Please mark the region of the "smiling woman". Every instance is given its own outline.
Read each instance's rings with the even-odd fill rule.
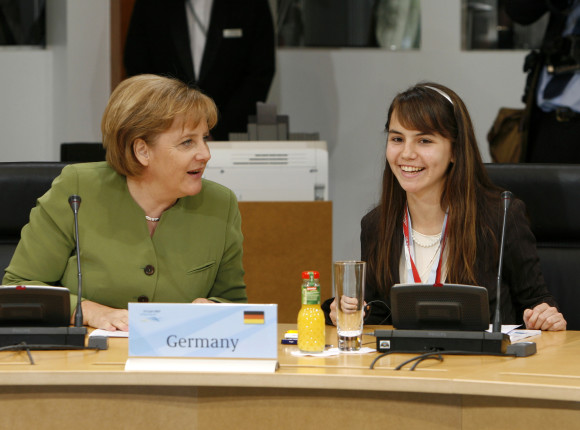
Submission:
[[[3,284],[39,284],[62,285],[71,291],[71,309],[75,309],[77,300],[82,300],[84,324],[109,330],[127,330],[127,304],[136,301],[177,302],[246,302],[247,298],[243,279],[241,218],[235,196],[229,189],[201,178],[211,153],[205,140],[217,119],[216,106],[210,98],[176,80],[152,75],[141,75],[123,81],[112,94],[103,116],[102,129],[107,162],[68,165],[31,212],[29,224],[23,228],[20,242],[3,280]],[[83,197],[79,213],[79,236],[82,247],[83,298],[77,297],[77,268],[73,217],[67,198],[74,193]]]
[[[480,285],[488,289],[491,310],[496,308],[496,277],[499,255],[498,241],[501,229],[500,190],[491,183],[483,166],[469,114],[462,100],[450,89],[434,83],[421,83],[396,96],[389,109],[386,130],[388,134],[381,203],[362,218],[361,225],[361,259],[367,262],[365,299],[368,304],[365,323],[370,324],[391,324],[389,295],[392,285],[399,283],[443,283]],[[566,322],[549,292],[540,271],[534,238],[525,216],[524,204],[516,199],[512,204],[507,220],[504,265],[501,294],[502,320],[504,324],[525,323],[528,328],[548,330],[564,330]],[[330,299],[323,307],[327,313],[329,322],[335,322],[336,300]]]

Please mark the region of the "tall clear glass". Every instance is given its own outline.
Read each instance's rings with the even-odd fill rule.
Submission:
[[[340,351],[356,351],[360,350],[362,337],[364,314],[364,294],[366,262],[360,261],[338,261],[334,263],[334,289],[337,300],[337,323],[338,345]]]

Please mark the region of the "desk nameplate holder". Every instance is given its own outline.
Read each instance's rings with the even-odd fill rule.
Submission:
[[[214,372],[229,372],[272,373],[277,369],[277,305],[249,304],[185,304],[163,303],[129,303],[129,357],[125,367],[125,371]]]

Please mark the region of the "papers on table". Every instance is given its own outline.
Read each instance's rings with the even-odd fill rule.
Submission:
[[[534,330],[520,329],[521,325],[501,325],[501,332],[510,336],[510,342],[513,343],[518,341],[524,339],[535,336],[541,335],[541,330]],[[492,330],[492,326],[490,323],[489,329],[486,331],[491,332]]]
[[[335,356],[341,354],[363,354],[367,353],[376,352],[376,348],[363,347],[358,351],[341,351],[336,347],[328,348],[321,352],[317,353],[307,352],[303,352],[297,349],[295,351],[291,351],[292,356],[307,356],[322,357]]]
[[[104,337],[110,337],[127,338],[129,334],[128,332],[120,331],[119,330],[115,331],[110,331],[99,329],[97,329],[90,333],[89,337],[99,336]]]

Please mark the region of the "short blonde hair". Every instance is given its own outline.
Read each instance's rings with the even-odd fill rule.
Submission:
[[[145,74],[129,78],[121,82],[112,93],[102,119],[101,127],[107,162],[120,174],[127,176],[138,176],[144,168],[134,155],[133,144],[139,137],[152,146],[159,134],[170,128],[176,117],[183,116],[185,122],[194,128],[205,119],[210,130],[216,125],[218,115],[216,105],[210,97],[178,80],[149,74]]]

